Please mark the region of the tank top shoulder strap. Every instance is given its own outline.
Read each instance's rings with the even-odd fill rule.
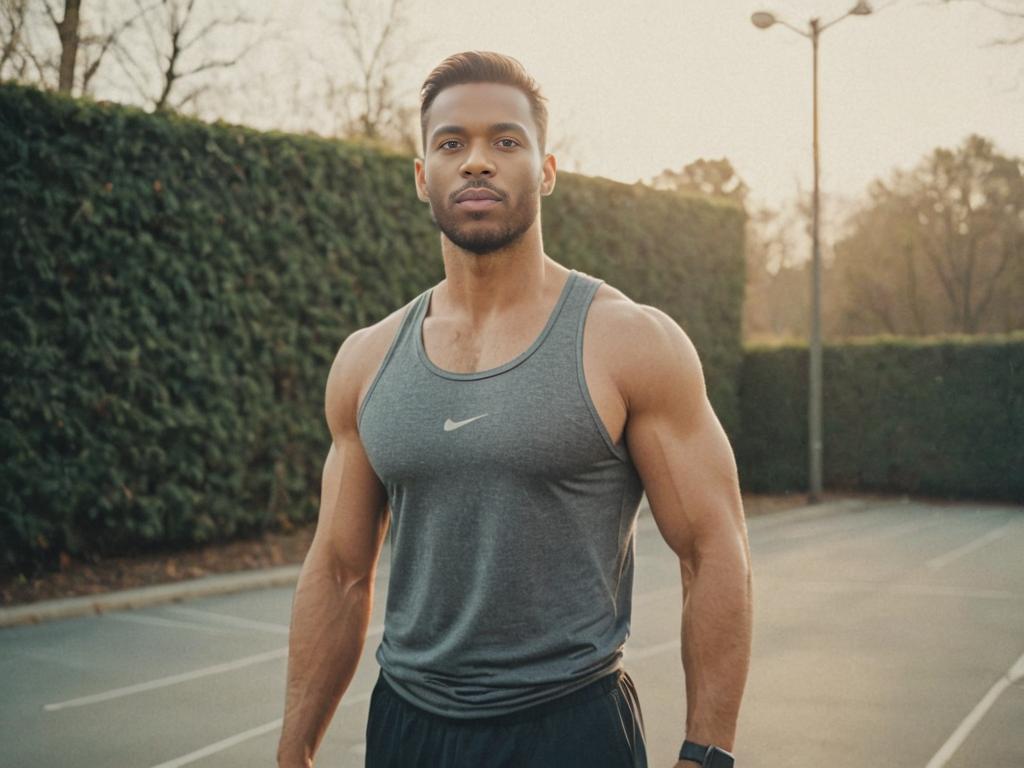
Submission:
[[[420,325],[421,318],[424,313],[427,303],[428,295],[431,289],[429,288],[424,290],[413,299],[404,315],[395,339],[396,347],[400,344],[406,346],[415,343],[415,335]]]
[[[593,297],[603,280],[578,271],[574,269],[568,279],[574,281],[566,297],[547,341],[548,346],[557,347],[559,352],[570,353],[575,351],[585,316]]]
[[[361,422],[364,411],[373,393],[389,364],[394,360],[398,360],[400,365],[405,365],[411,353],[415,357],[415,334],[418,327],[417,319],[422,310],[429,288],[416,297],[410,302],[403,315],[397,330],[391,340],[387,350],[378,367],[357,411],[357,423]]]

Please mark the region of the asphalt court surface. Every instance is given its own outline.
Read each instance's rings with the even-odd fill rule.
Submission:
[[[1024,506],[931,505],[896,501],[821,511],[810,508],[751,519],[749,527],[754,573],[754,647],[735,748],[739,768],[766,768],[779,765],[853,767],[893,764],[931,768],[975,766],[1021,768],[1024,756]],[[291,588],[227,595],[98,616],[0,630],[0,763],[14,767],[149,768],[272,766],[281,725]],[[679,639],[681,596],[678,562],[662,539],[649,513],[638,519],[632,631],[624,663],[637,685],[645,720],[651,768],[671,767],[683,735],[685,703]],[[379,669],[373,656],[381,637],[389,567],[384,548],[370,629],[358,670],[331,723],[316,765],[362,768],[368,698]]]

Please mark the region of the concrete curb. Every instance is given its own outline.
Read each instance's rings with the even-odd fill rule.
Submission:
[[[0,609],[0,628],[79,617],[114,611],[135,609],[165,603],[223,594],[295,585],[302,566],[293,565],[267,569],[216,575],[141,588],[80,597],[44,601]],[[805,506],[758,516],[748,519],[748,529],[753,530],[802,519],[816,518],[855,510],[869,505],[873,502],[851,499]],[[653,521],[645,497],[641,504],[640,514]]]
[[[113,611],[135,609],[170,602],[222,594],[293,585],[297,580],[301,566],[292,565],[267,569],[216,575],[141,588],[95,595],[45,601],[0,609],[0,628],[85,616]]]

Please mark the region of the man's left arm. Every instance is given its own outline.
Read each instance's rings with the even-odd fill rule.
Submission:
[[[750,555],[735,458],[726,435],[708,399],[701,365],[695,346],[674,320],[654,307],[634,305],[630,351],[625,354],[631,360],[620,386],[627,402],[626,436],[630,454],[642,479],[655,523],[666,542],[678,557],[683,588],[681,641],[687,703],[685,739],[732,752],[738,715],[749,666],[752,637],[752,585]],[[677,768],[693,768],[694,762],[678,761]]]

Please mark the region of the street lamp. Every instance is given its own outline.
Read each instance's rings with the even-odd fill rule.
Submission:
[[[813,57],[813,153],[814,175],[812,234],[812,304],[809,373],[809,450],[810,478],[809,503],[816,503],[820,500],[822,489],[822,410],[821,403],[822,381],[821,316],[821,265],[819,237],[819,168],[818,118],[818,50],[820,33],[851,15],[864,16],[872,14],[872,8],[866,0],[859,0],[853,8],[841,16],[825,24],[817,18],[810,19],[807,31],[802,30],[766,11],[759,11],[752,14],[751,21],[757,28],[766,29],[776,24],[782,24],[812,41]]]

